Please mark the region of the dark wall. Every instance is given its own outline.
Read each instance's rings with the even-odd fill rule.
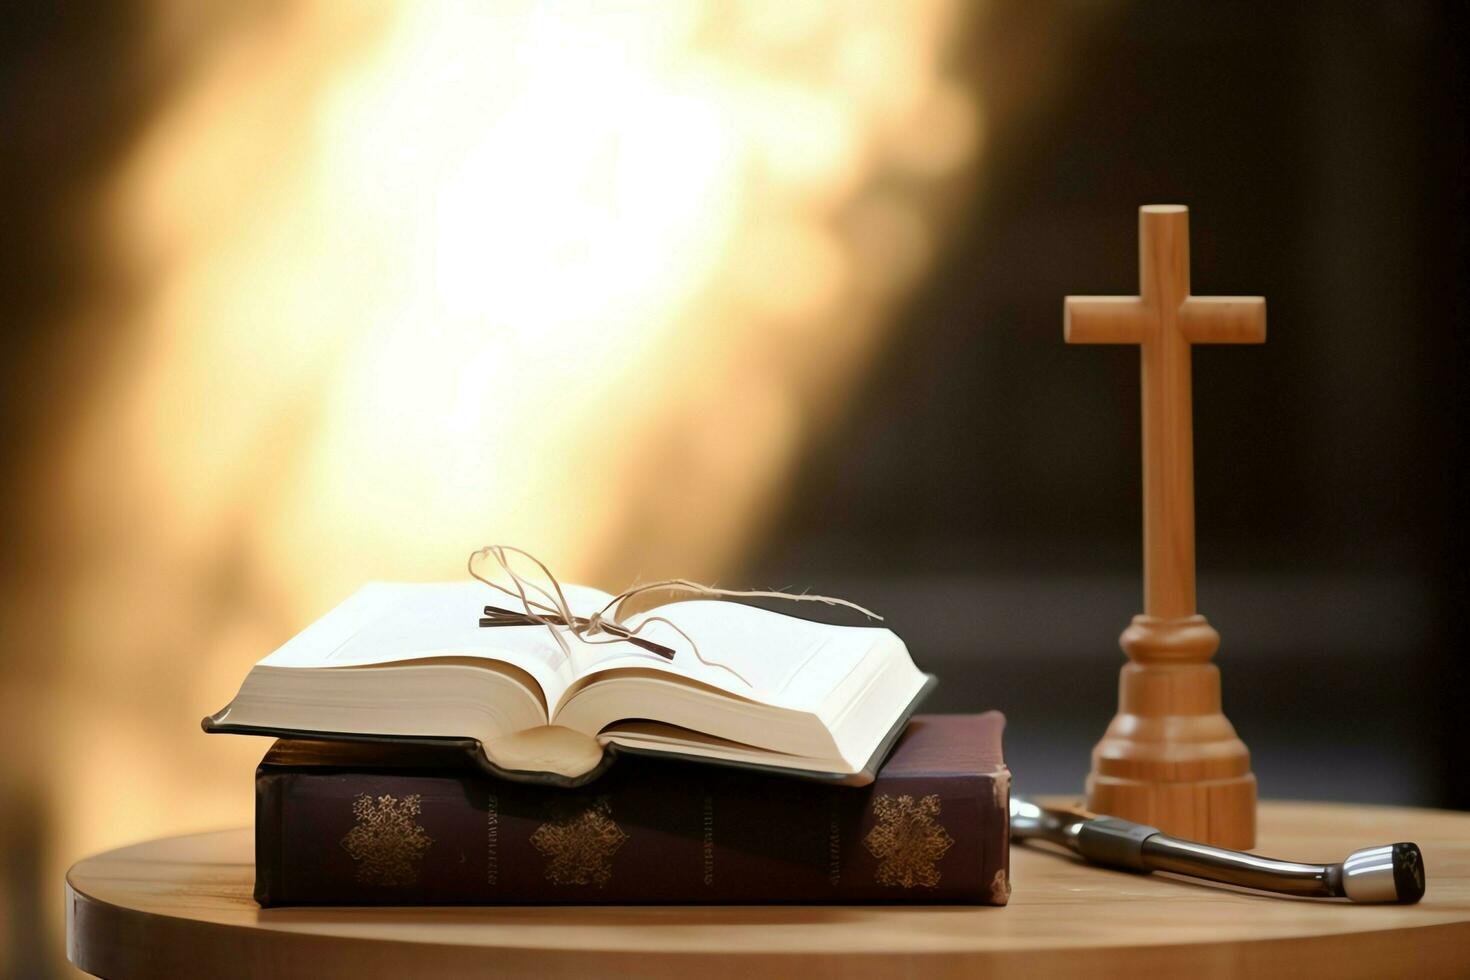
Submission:
[[[1099,24],[1078,48],[1063,87],[1043,109],[992,133],[970,226],[906,317],[855,412],[803,469],[800,490],[755,572],[764,581],[846,587],[885,610],[918,655],[943,675],[939,708],[1004,707],[1012,717],[1009,752],[1022,784],[1061,791],[1080,786],[1090,748],[1114,710],[1118,631],[1139,607],[1140,507],[1137,349],[1065,346],[1062,340],[1062,295],[1136,292],[1138,205],[1181,202],[1191,208],[1194,291],[1267,296],[1270,334],[1266,347],[1203,347],[1194,357],[1200,610],[1222,631],[1226,710],[1252,750],[1264,794],[1469,805],[1463,626],[1455,621],[1465,585],[1457,411],[1465,327],[1464,71],[1453,7],[1422,3],[1200,4],[1142,2]],[[985,93],[1005,97],[1005,81],[982,68],[1009,36],[1003,28],[975,41]]]

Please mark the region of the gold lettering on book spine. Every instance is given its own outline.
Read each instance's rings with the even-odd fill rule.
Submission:
[[[544,876],[556,885],[592,885],[603,888],[611,881],[613,857],[629,836],[612,820],[610,805],[606,797],[600,797],[590,803],[572,809],[540,825],[530,838],[532,845],[549,859]]]
[[[715,873],[714,850],[714,804],[712,795],[705,795],[703,799],[703,835],[702,844],[703,874],[702,881],[705,886],[713,886]]]
[[[842,869],[841,860],[841,810],[837,794],[832,794],[829,806],[828,849],[828,882],[833,887],[840,886]]]
[[[487,799],[487,848],[486,881],[488,885],[495,887],[498,883],[498,846],[499,840],[498,797],[491,793]]]
[[[894,796],[880,793],[872,804],[877,823],[863,840],[864,847],[879,861],[874,877],[879,885],[907,888],[937,886],[942,878],[937,863],[955,842],[937,818],[941,809],[940,796],[931,794],[916,801],[911,795]]]
[[[355,878],[359,884],[382,886],[412,885],[417,881],[422,856],[434,841],[415,820],[421,811],[421,797],[416,794],[399,798],[386,793],[375,798],[368,794],[358,794],[353,803],[353,812],[356,822],[340,843],[356,863]]]

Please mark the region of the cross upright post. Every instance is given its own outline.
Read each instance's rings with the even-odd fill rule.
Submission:
[[[1119,713],[1094,751],[1088,783],[1089,807],[1097,811],[1155,825],[1168,833],[1237,848],[1254,845],[1255,785],[1247,750],[1221,711],[1218,668],[1210,661],[1219,644],[1219,635],[1196,610],[1193,477],[1191,345],[1265,341],[1265,301],[1261,297],[1191,297],[1187,208],[1153,204],[1139,209],[1140,286],[1138,296],[1067,296],[1064,308],[1064,332],[1067,343],[1130,343],[1140,345],[1143,463],[1144,557],[1144,613],[1136,617],[1119,640],[1130,660],[1121,673]]]

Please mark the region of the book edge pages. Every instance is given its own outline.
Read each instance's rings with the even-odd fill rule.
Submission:
[[[713,765],[837,785],[864,786],[872,783],[921,703],[932,691],[937,684],[937,676],[925,673],[926,680],[886,733],[862,768],[853,773],[826,772],[692,755],[678,752],[610,745],[608,750],[623,754],[675,759],[706,765]]]

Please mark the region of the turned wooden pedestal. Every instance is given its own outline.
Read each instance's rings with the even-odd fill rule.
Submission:
[[[1087,788],[1088,808],[1160,827],[1170,834],[1245,850],[1255,844],[1256,780],[1250,769],[1249,752],[1221,710],[1219,669],[1208,661],[1220,639],[1202,616],[1167,621],[1138,615],[1120,641],[1132,661],[1121,669],[1119,711],[1094,750]]]

